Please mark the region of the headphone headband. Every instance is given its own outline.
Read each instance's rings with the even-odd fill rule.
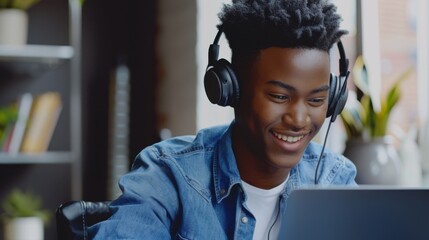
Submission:
[[[220,37],[221,37],[223,33],[222,29],[219,29],[216,35],[212,44],[210,45],[208,53],[208,64],[207,68],[214,65],[214,63],[218,60],[220,47],[219,45]],[[336,43],[339,53],[340,57],[339,62],[339,68],[340,76],[344,77],[348,76],[349,72],[348,70],[349,66],[349,60],[346,56],[345,50],[341,40],[340,40]]]
[[[220,47],[218,43],[223,32],[223,31],[219,29],[218,33],[217,33],[215,38],[212,44],[210,45],[208,55],[208,65],[207,69],[209,66],[213,66],[216,61],[218,60],[219,54],[219,49]]]
[[[342,43],[340,39],[337,43],[337,46],[339,51],[340,57],[339,62],[339,66],[340,76],[344,76],[348,75],[349,60],[346,56],[344,48]]]

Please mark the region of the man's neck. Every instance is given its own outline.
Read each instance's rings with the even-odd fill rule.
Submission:
[[[289,174],[290,170],[289,168],[281,168],[273,166],[268,164],[268,161],[261,161],[258,157],[257,153],[251,151],[249,146],[246,145],[242,137],[238,136],[238,134],[235,129],[232,133],[232,146],[235,157],[237,162],[237,166],[242,180],[256,187],[264,189],[270,189],[275,187],[279,185],[285,181]]]

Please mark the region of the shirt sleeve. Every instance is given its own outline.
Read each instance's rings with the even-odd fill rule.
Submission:
[[[157,156],[155,150],[145,149],[142,153],[138,155],[134,163],[131,171],[120,178],[119,185],[122,191],[122,195],[111,203],[112,216],[108,219],[92,226],[87,230],[91,239],[171,239],[171,234],[174,230],[173,221],[178,212],[179,204],[177,190],[171,167],[161,157]]]
[[[343,163],[341,168],[337,175],[336,179],[335,180],[336,184],[342,184],[346,185],[357,186],[357,184],[355,181],[357,171],[355,166],[350,160],[345,157],[341,155],[339,155],[339,161]]]

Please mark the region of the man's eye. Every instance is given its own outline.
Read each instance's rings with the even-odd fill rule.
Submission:
[[[290,100],[290,97],[286,95],[278,94],[269,94],[270,97],[275,101],[280,101],[282,102]]]
[[[320,105],[324,103],[326,99],[327,98],[313,98],[309,100],[310,103],[314,105]]]
[[[325,99],[323,98],[316,98],[312,99],[309,101],[317,103],[318,102],[324,102]]]

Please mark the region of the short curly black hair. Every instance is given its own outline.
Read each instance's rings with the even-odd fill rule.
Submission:
[[[327,51],[348,31],[339,29],[339,26],[342,19],[340,15],[336,13],[337,7],[327,0],[233,0],[231,4],[225,4],[222,10],[219,14],[220,23],[217,27],[223,31],[228,41],[233,54],[233,60],[235,55],[248,55],[254,54],[265,48],[272,47],[297,48],[307,48]]]

